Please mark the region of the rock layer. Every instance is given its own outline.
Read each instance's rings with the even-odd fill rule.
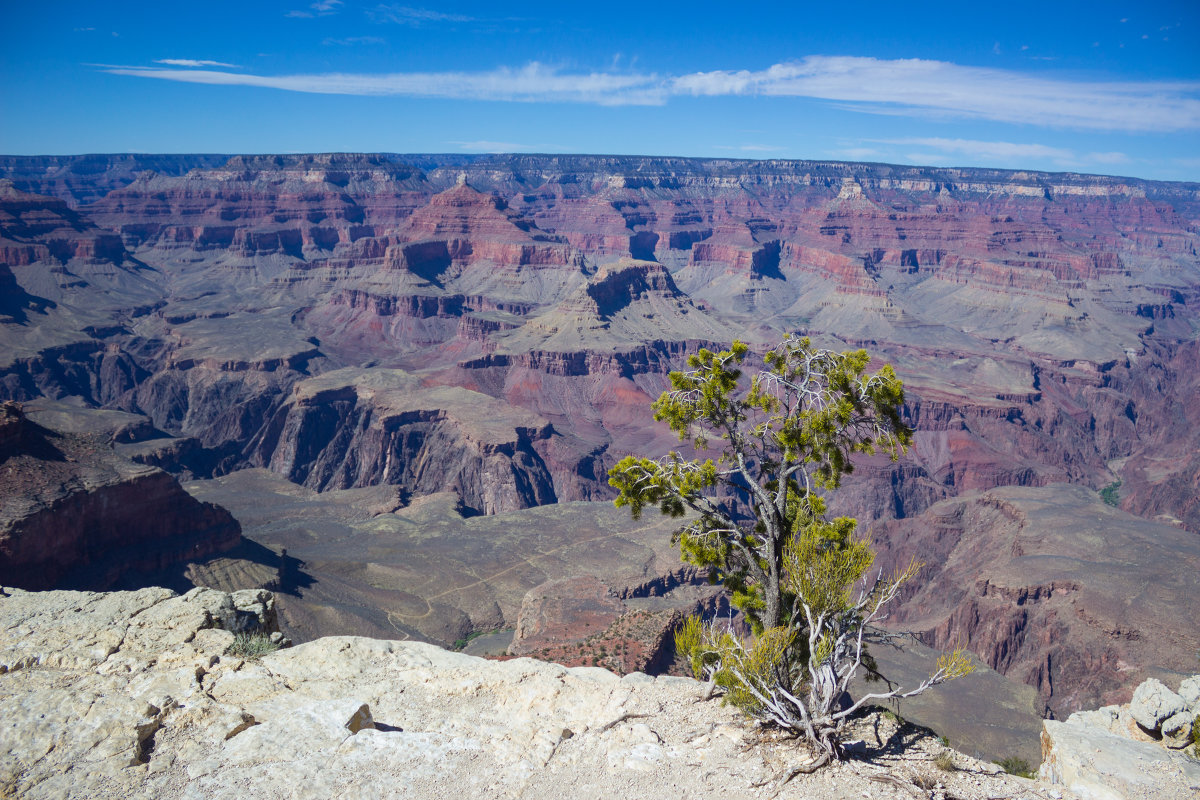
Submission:
[[[1188,670],[1200,648],[1200,630],[1179,623],[1200,613],[1200,544],[1194,535],[1170,526],[1139,519],[1104,504],[1095,494],[1077,487],[1057,486],[1043,489],[1004,488],[940,502],[918,517],[875,525],[873,533],[885,571],[915,559],[924,564],[887,624],[898,629],[917,631],[926,644],[941,649],[963,643],[995,670],[1037,688],[1047,712],[1059,718],[1088,706],[1127,700],[1135,682],[1146,677]]]
[[[29,421],[18,404],[4,403],[0,409],[0,584],[35,589],[68,586],[103,588],[113,586],[129,573],[154,571],[230,549],[241,541],[240,526],[224,508],[192,499],[172,476],[158,469],[137,464],[115,454],[106,436],[56,432]]]

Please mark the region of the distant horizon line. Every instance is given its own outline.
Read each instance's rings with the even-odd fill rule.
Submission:
[[[794,158],[764,158],[724,156],[699,156],[652,154],[500,151],[475,153],[444,151],[330,150],[296,151],[140,151],[124,151],[69,153],[0,153],[0,159],[22,159],[57,158],[72,159],[131,156],[166,157],[194,156],[199,157],[277,156],[283,157],[328,156],[407,156],[471,160],[479,160],[498,157],[558,159],[564,158],[672,160],[699,162],[723,162],[757,164],[810,164],[881,167],[911,170],[995,172],[1000,173],[1026,173],[1034,175],[1116,179],[1159,184],[1180,184],[1200,187],[1200,181],[1166,179],[1064,170],[1052,171],[1043,169],[981,166],[954,166],[832,159]]]

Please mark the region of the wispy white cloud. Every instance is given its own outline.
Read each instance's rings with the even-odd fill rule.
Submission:
[[[765,70],[700,72],[674,78],[672,91],[697,95],[725,94],[810,97],[858,104],[858,110],[881,113],[933,113],[1014,123],[1128,131],[1172,131],[1200,128],[1200,82],[1087,82],[920,59],[884,60],[866,57],[811,56],[795,62],[777,64]]]
[[[885,154],[878,149],[871,147],[843,147],[830,151],[830,155],[839,158],[858,161],[878,159]]]
[[[666,102],[667,91],[655,76],[596,73],[563,73],[556,69],[535,62],[519,69],[501,68],[486,72],[442,72],[378,74],[328,73],[304,75],[267,76],[233,72],[119,67],[106,69],[113,74],[204,84],[255,86],[310,93],[421,97],[528,102],[577,102],[607,105],[657,105]]]
[[[1015,166],[1037,164],[1054,168],[1078,170],[1095,170],[1114,165],[1131,163],[1131,159],[1123,152],[1092,152],[1081,154],[1071,149],[1035,143],[1023,143],[932,137],[910,137],[905,138],[865,140],[872,147],[846,147],[834,154],[854,159],[901,160],[911,163],[938,165],[960,165]]]
[[[1075,156],[1071,150],[1038,144],[1028,144],[999,141],[987,141],[931,137],[872,140],[879,143],[930,148],[944,154],[959,154],[977,158],[990,158],[1003,160],[1044,159],[1073,160]]]
[[[216,61],[208,60],[182,59],[156,59],[154,63],[163,64],[172,66],[198,68],[203,67],[237,68],[239,65]]]
[[[295,18],[309,18],[332,15],[338,12],[343,4],[343,0],[319,0],[310,4],[307,9],[301,10],[293,10],[286,13],[285,16]]]
[[[475,21],[475,18],[465,15],[440,12],[428,9],[391,4],[382,4],[367,12],[369,17],[376,22],[389,22],[414,27],[419,27],[426,24],[447,22],[458,23]]]
[[[737,95],[823,99],[858,112],[983,119],[1027,125],[1135,132],[1168,132],[1200,129],[1200,82],[1090,82],[920,59],[887,60],[842,56],[811,56],[797,61],[774,65],[764,70],[722,70],[667,76],[630,71],[570,72],[534,62],[520,68],[504,67],[482,72],[330,73],[271,76],[231,72],[130,68],[109,70],[117,74],[196,83],[257,86],[303,92],[533,102],[577,102],[610,105],[658,105],[677,95],[700,97]]]
[[[321,43],[325,45],[347,46],[370,45],[383,44],[387,42],[384,38],[376,36],[354,36],[356,37],[336,38],[325,38]]]
[[[1125,153],[1119,152],[1091,152],[1082,157],[1084,161],[1110,165],[1130,163],[1131,159]]]
[[[777,152],[787,149],[781,146],[777,146],[757,144],[743,144],[741,145],[716,145],[713,149],[724,150],[733,150],[745,152]]]

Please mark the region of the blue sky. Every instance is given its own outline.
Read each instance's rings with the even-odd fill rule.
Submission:
[[[816,3],[654,3],[617,0],[601,4],[364,2],[331,0],[299,2],[46,2],[3,2],[0,14],[7,41],[0,55],[0,152],[12,154],[107,152],[311,152],[315,151],[616,153],[749,158],[804,158],[1089,172],[1177,180],[1200,180],[1200,2]]]

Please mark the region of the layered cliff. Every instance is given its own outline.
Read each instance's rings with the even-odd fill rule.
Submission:
[[[880,523],[871,530],[885,571],[916,560],[924,565],[886,624],[892,627],[916,632],[925,643],[940,649],[964,644],[995,670],[1037,689],[1047,715],[1062,718],[1082,708],[1127,700],[1134,684],[1146,677],[1176,674],[1192,669],[1200,643],[1200,631],[1186,622],[1200,614],[1200,543],[1195,535],[1172,526],[1140,519],[1108,506],[1086,489],[1060,485],[1043,489],[1002,488],[939,502],[917,517]]]
[[[1099,177],[808,162],[755,162],[565,156],[421,157],[330,154],[233,158],[218,165],[209,157],[144,157],[146,171],[130,171],[140,157],[0,161],[9,178],[7,230],[23,316],[4,328],[18,357],[0,374],[7,397],[79,395],[91,402],[146,413],[161,429],[198,440],[205,452],[188,469],[220,473],[256,462],[249,446],[285,401],[292,383],[329,367],[376,365],[428,372],[427,380],[477,391],[544,417],[562,437],[550,458],[560,464],[557,498],[604,495],[603,466],[636,442],[666,443],[637,412],[687,351],[739,337],[763,346],[796,329],[833,346],[866,346],[895,364],[907,381],[920,444],[909,463],[876,476],[895,490],[862,489],[851,506],[860,516],[907,515],[965,488],[1071,481],[1098,488],[1124,478],[1131,510],[1189,520],[1187,461],[1153,458],[1163,411],[1145,369],[1165,365],[1160,384],[1186,378],[1198,303],[1196,186]],[[86,284],[68,290],[45,283],[57,252]],[[95,309],[111,307],[124,296],[119,325],[100,325]],[[86,277],[85,263],[109,257],[109,278]],[[1173,413],[1190,420],[1193,403]]]
[[[397,486],[410,496],[449,491],[457,493],[469,508],[489,514],[555,502],[554,482],[537,448],[553,434],[546,422],[529,413],[515,418],[503,404],[476,392],[422,386],[419,379],[401,370],[342,369],[296,383],[287,401],[277,410],[252,444],[254,460],[297,483],[317,489],[342,489],[384,484]]]
[[[18,405],[6,402],[0,410],[0,584],[38,590],[60,586],[102,588],[113,586],[132,573],[157,571],[227,550],[241,542],[241,527],[225,509],[192,499],[172,476],[156,468],[140,465],[114,454],[109,439],[99,435],[54,432],[27,419]]]

